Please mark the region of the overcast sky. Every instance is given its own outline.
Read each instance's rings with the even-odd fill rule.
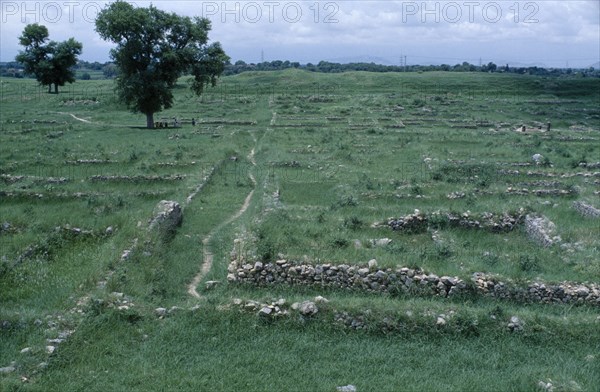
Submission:
[[[370,61],[399,65],[406,55],[407,64],[455,64],[463,61],[504,64],[537,65],[552,67],[586,67],[600,63],[600,0],[538,1],[345,1],[304,1],[266,0],[262,1],[153,1],[156,7],[182,15],[205,16],[212,21],[211,40],[220,41],[233,61],[260,62],[282,59],[304,63],[325,60],[342,62],[355,61]],[[0,1],[0,61],[12,61],[20,49],[17,38],[26,24],[35,22],[47,25],[52,40],[63,40],[73,36],[83,44],[82,60],[108,62],[111,44],[102,41],[94,31],[94,18],[107,2],[66,0],[48,1]],[[136,0],[136,6],[147,6],[151,2]]]

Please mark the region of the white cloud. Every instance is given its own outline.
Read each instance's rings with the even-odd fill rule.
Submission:
[[[399,48],[414,48],[418,43],[420,50],[439,51],[442,44],[452,45],[451,53],[456,57],[475,58],[480,55],[475,48],[501,46],[506,42],[518,43],[520,52],[532,54],[526,61],[533,62],[556,58],[573,57],[572,51],[575,46],[583,54],[582,66],[598,61],[600,41],[600,6],[598,0],[540,1],[478,1],[474,0],[438,1],[293,1],[285,0],[220,1],[156,1],[152,4],[158,8],[188,16],[205,16],[211,19],[213,27],[210,37],[221,42],[234,58],[249,53],[259,53],[261,48],[268,48],[271,59],[286,55],[291,60],[312,57],[315,62],[333,52],[346,51],[344,56],[373,55],[395,51]],[[58,0],[51,2],[13,1],[1,0],[0,5],[0,44],[2,48],[0,60],[11,61],[19,49],[17,39],[27,22],[37,21],[49,27],[51,39],[62,40],[72,36],[84,43],[84,59],[107,61],[111,44],[101,41],[94,30],[93,17],[106,3],[102,1],[74,1]],[[148,6],[150,2],[137,0],[137,6]],[[548,56],[543,55],[546,47]]]

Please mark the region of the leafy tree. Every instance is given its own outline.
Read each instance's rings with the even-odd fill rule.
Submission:
[[[209,19],[196,17],[192,18],[179,16],[173,13],[168,13],[151,6],[147,8],[137,8],[124,1],[117,1],[110,4],[100,12],[96,20],[96,30],[103,39],[116,43],[117,47],[110,52],[118,68],[117,89],[120,98],[134,112],[145,113],[148,128],[154,128],[154,114],[173,105],[172,89],[180,76],[187,72],[192,73],[191,90],[199,96],[208,84],[215,85],[229,60],[219,43],[207,44],[211,27]]]
[[[25,51],[20,51],[15,60],[24,65],[24,72],[30,75],[34,75],[40,84],[48,86],[50,94],[53,83],[55,93],[58,93],[58,86],[64,86],[67,82],[72,84],[75,80],[75,75],[72,68],[77,64],[77,56],[81,54],[82,50],[82,44],[73,38],[63,42],[48,41],[48,30],[45,26],[37,24],[28,24],[19,38],[20,44],[25,47]]]
[[[112,78],[116,76],[117,74],[117,66],[113,63],[107,63],[107,64],[103,66],[102,70],[105,78]]]

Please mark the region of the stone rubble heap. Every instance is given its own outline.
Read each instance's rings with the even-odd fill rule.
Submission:
[[[527,215],[525,219],[525,229],[529,238],[544,247],[549,247],[556,243],[560,242],[561,240],[560,236],[554,235],[556,227],[554,223],[544,216]]]
[[[338,265],[328,264],[302,264],[281,260],[271,263],[264,263],[257,261],[252,264],[233,260],[228,267],[228,279],[229,283],[249,284],[259,286],[266,286],[280,284],[313,286],[370,292],[404,293],[448,297],[459,294],[476,294],[502,299],[511,299],[523,302],[550,303],[587,303],[600,306],[600,286],[596,284],[581,284],[565,282],[559,284],[531,283],[526,286],[518,286],[508,281],[502,281],[498,278],[480,273],[475,273],[469,283],[457,277],[443,276],[427,273],[422,270],[403,267],[394,269],[388,268],[378,268],[375,260],[371,260],[368,266],[342,264]]]
[[[152,218],[149,223],[149,230],[157,228],[161,231],[171,232],[175,231],[176,227],[180,226],[183,219],[183,215],[181,207],[178,202],[162,200],[158,203],[156,207]]]
[[[578,201],[577,201],[573,203],[573,208],[583,216],[585,217],[596,218],[600,218],[600,209],[598,209],[584,202]]]
[[[320,311],[316,304],[324,304],[329,302],[325,297],[318,296],[312,301],[295,302],[289,305],[285,299],[281,298],[275,301],[267,302],[262,302],[251,300],[244,301],[237,298],[233,300],[233,305],[238,306],[245,311],[256,312],[258,316],[272,318],[274,318],[288,315],[295,312],[304,317],[310,317],[315,315]]]

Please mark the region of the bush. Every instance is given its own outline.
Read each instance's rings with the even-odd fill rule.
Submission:
[[[345,218],[344,221],[343,226],[351,230],[356,230],[361,228],[364,224],[364,223],[361,219],[356,216],[351,216],[353,217]]]
[[[539,261],[537,256],[525,255],[520,255],[518,261],[520,270],[524,272],[534,271],[538,269],[539,267]]]

